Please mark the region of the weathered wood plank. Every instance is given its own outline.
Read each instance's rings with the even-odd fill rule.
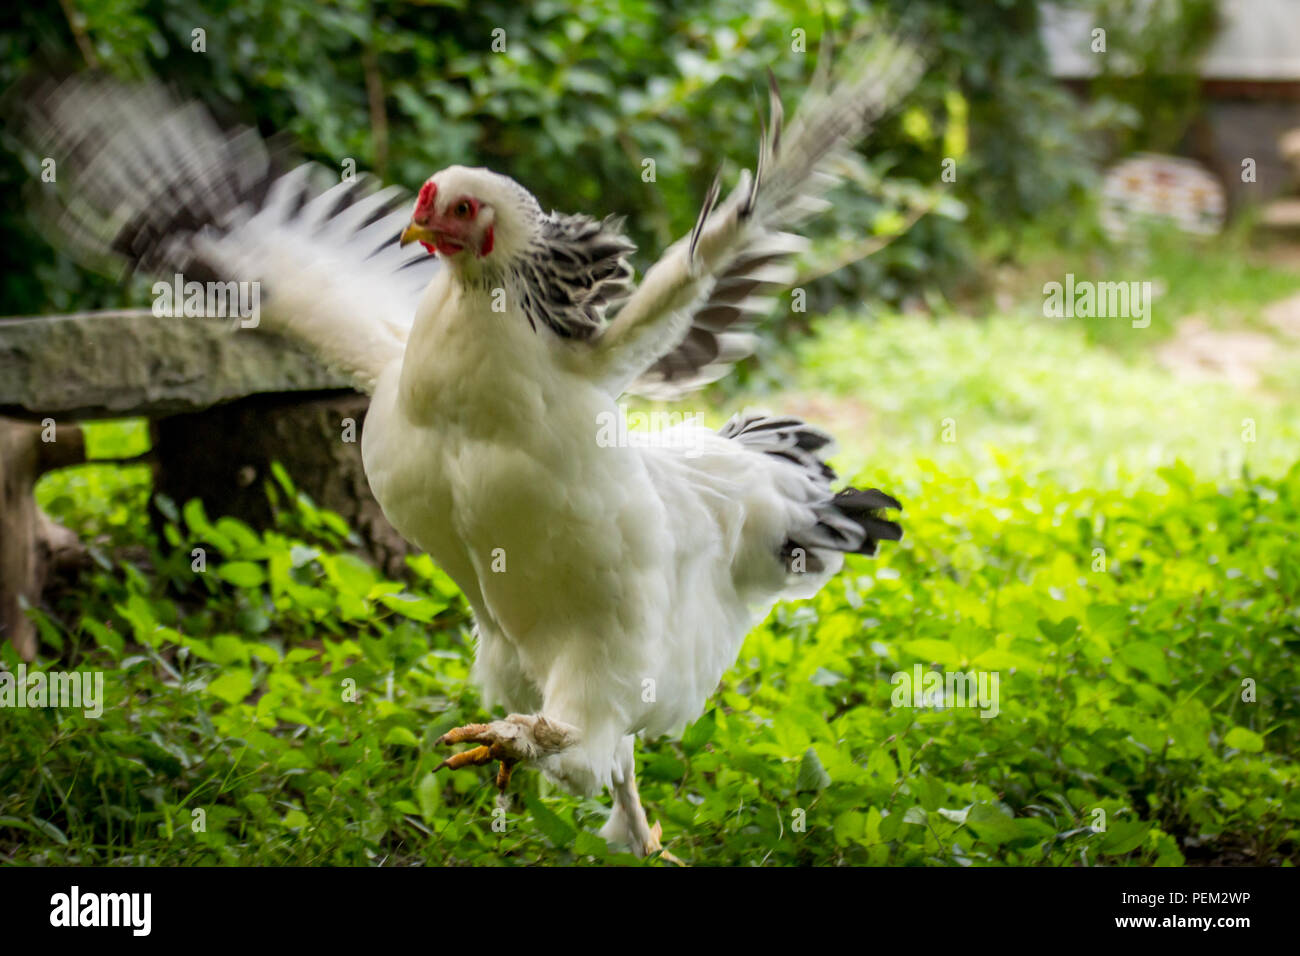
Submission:
[[[286,340],[252,329],[232,329],[226,321],[188,318],[157,318],[147,310],[126,310],[0,319],[0,414],[18,418],[88,419],[162,415],[197,411],[228,400],[261,393],[329,390],[349,387],[345,379],[323,367]]]

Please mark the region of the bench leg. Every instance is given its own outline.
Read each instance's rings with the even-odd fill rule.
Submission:
[[[36,480],[47,471],[85,461],[84,436],[76,425],[58,425],[54,441],[42,441],[43,428],[39,426],[0,418],[0,639],[6,638],[13,643],[21,659],[31,662],[36,654],[36,628],[23,612],[23,603],[34,604],[39,602],[51,556],[67,549],[72,533],[51,521],[37,506],[33,493]]]

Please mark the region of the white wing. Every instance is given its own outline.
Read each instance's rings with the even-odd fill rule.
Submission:
[[[169,280],[178,272],[185,280],[258,282],[263,327],[293,338],[323,362],[347,375],[363,391],[370,392],[380,370],[401,357],[419,296],[439,264],[420,249],[399,249],[396,239],[409,216],[407,193],[395,187],[383,189],[366,176],[342,183],[322,167],[304,163],[283,173],[256,131],[224,132],[200,103],[178,101],[156,84],[126,86],[100,79],[77,78],[41,89],[27,101],[27,138],[36,156],[56,159],[57,184],[38,195],[46,220],[67,248],[91,266],[139,269]]]
[[[750,352],[751,340],[742,330],[746,318],[767,308],[760,296],[784,288],[795,276],[789,259],[808,245],[804,238],[788,231],[829,204],[820,196],[837,181],[830,168],[915,81],[922,61],[910,48],[883,36],[848,48],[848,69],[835,79],[829,75],[829,51],[822,51],[821,70],[790,128],[782,135],[782,106],[774,81],[771,85],[771,127],[762,137],[755,175],[745,172],[729,197],[717,209],[718,183],[711,188],[695,228],[665,252],[594,344],[593,374],[614,394],[627,390],[665,399],[722,376],[730,362]]]

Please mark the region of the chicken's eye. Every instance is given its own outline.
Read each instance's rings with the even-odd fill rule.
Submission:
[[[472,207],[468,200],[462,200],[457,203],[453,209],[453,215],[458,218],[467,218],[471,213]]]

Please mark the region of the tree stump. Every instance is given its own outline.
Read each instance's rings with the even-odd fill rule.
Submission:
[[[414,551],[388,523],[370,491],[361,459],[360,436],[370,399],[349,390],[285,395],[256,395],[199,412],[171,416],[153,422],[155,491],[169,496],[179,507],[192,498],[200,498],[211,516],[231,515],[258,529],[272,526],[273,518],[264,488],[273,461],[281,462],[297,487],[318,505],[338,513],[362,540],[362,550],[391,576],[400,572],[405,556]]]

